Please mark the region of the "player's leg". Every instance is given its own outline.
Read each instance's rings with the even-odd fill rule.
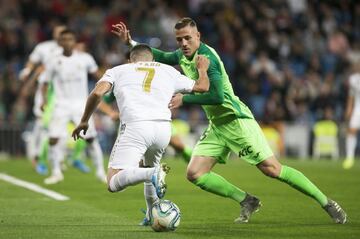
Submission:
[[[343,163],[343,168],[345,169],[349,169],[354,165],[355,153],[357,142],[357,135],[358,129],[354,127],[351,127],[352,123],[350,120],[350,126],[347,132],[346,141],[346,158],[344,162]]]
[[[246,197],[247,193],[237,187],[229,182],[221,176],[211,171],[216,163],[225,163],[229,155],[230,151],[226,146],[222,139],[218,137],[210,126],[207,130],[201,137],[194,149],[193,154],[187,169],[187,179],[197,186],[204,190],[214,194],[232,199],[239,203],[241,203]]]
[[[117,139],[113,147],[109,162],[108,181],[108,188],[110,192],[115,192],[124,190],[127,186],[135,185],[141,182],[152,182],[157,190],[158,197],[163,197],[166,189],[163,180],[166,174],[166,168],[160,165],[150,168],[139,168],[139,163],[147,150],[152,144],[148,141],[154,137],[156,130],[152,122],[136,122],[126,126],[122,125]],[[170,130],[169,132],[169,138],[170,136]]]
[[[170,138],[169,131],[165,129],[169,124],[166,122],[162,122],[155,125],[159,129],[154,131],[158,134],[154,137],[155,141],[152,143],[152,147],[148,148],[143,158],[141,166],[146,168],[151,167],[155,167],[159,165],[162,157],[165,151],[165,149],[169,143]],[[158,193],[156,192],[156,188],[153,183],[145,182],[144,185],[144,194],[147,208],[145,214],[145,219],[139,224],[145,226],[150,225],[149,213],[152,205],[159,200]],[[166,173],[170,169],[165,166]],[[163,183],[166,185],[165,180]]]
[[[83,159],[83,155],[85,150],[87,146],[87,142],[86,141],[82,139],[78,139],[75,143],[74,147],[70,156],[70,158],[72,161],[72,165],[79,170],[84,173],[88,173],[90,172],[90,168],[86,165]]]
[[[59,138],[50,138],[49,141],[49,159],[51,170],[51,176],[45,179],[44,182],[46,184],[55,184],[63,180],[64,179],[63,175],[61,171],[61,162],[65,155],[63,147],[62,142]]]
[[[192,149],[189,147],[185,145],[181,138],[177,135],[172,135],[170,141],[169,145],[173,147],[177,153],[180,153],[185,162],[189,163],[190,159],[191,159]]]
[[[65,155],[65,140],[64,140],[67,136],[67,123],[69,122],[69,118],[68,111],[64,109],[58,108],[54,110],[54,114],[49,123],[49,161],[51,169],[51,176],[45,179],[44,182],[46,184],[54,184],[59,182],[64,179],[63,175],[61,171],[61,163],[64,159]]]
[[[105,172],[104,167],[103,153],[101,147],[97,138],[95,137],[96,138],[91,138],[86,140],[89,148],[89,153],[93,161],[96,171],[96,177],[101,181],[105,183],[106,183],[106,176]]]
[[[345,212],[335,201],[328,199],[326,195],[313,183],[303,174],[299,171],[291,167],[281,165],[275,157],[270,157],[257,165],[258,168],[266,175],[270,177],[279,179],[281,181],[286,183],[290,186],[299,191],[309,196],[317,201],[327,212],[333,219],[336,223],[340,223],[342,224],[346,222],[347,216]]]
[[[255,165],[266,175],[273,178],[276,178],[292,187],[316,200],[325,210],[328,206],[329,201],[326,195],[323,194],[306,176],[296,169],[280,164],[273,154],[259,126],[255,120],[248,119],[248,120],[243,119],[236,122],[242,130],[242,135],[246,137],[246,143],[238,155],[248,162]],[[339,214],[335,216],[332,216],[336,222],[343,223],[346,221],[346,214],[339,206]]]

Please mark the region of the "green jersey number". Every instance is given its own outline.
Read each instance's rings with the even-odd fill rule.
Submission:
[[[153,68],[143,67],[139,67],[135,69],[138,71],[141,71],[146,73],[145,77],[143,81],[143,90],[146,92],[150,92],[151,84],[152,81],[154,77],[155,71],[155,69]]]

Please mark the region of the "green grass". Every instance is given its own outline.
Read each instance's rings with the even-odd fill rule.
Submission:
[[[341,238],[345,239],[360,238],[360,213],[359,208],[360,186],[360,164],[347,171],[342,170],[340,163],[327,161],[300,161],[290,160],[282,162],[300,170],[312,180],[328,195],[340,203],[348,213],[349,221],[346,225],[335,225],[316,202],[282,183],[264,176],[254,167],[239,160],[232,160],[226,165],[217,165],[215,171],[243,189],[260,197],[264,205],[248,224],[233,224],[233,220],[238,216],[239,206],[233,201],[210,194],[194,186],[185,179],[185,163],[179,160],[166,159],[172,170],[167,179],[168,187],[166,198],[175,202],[181,208],[182,216],[180,227],[174,232],[166,233],[154,233],[151,228],[136,226],[143,217],[139,209],[145,206],[142,185],[130,188],[124,192],[112,194],[107,192],[105,185],[98,182],[93,174],[83,174],[71,168],[65,173],[65,181],[60,184],[46,187],[72,198],[68,201],[56,201],[42,195],[0,180],[0,238],[127,238],[238,238],[308,238]],[[35,174],[26,160],[13,159],[0,162],[0,172],[44,186],[42,176]]]

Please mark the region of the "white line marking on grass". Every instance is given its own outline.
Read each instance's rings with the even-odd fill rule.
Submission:
[[[70,198],[64,195],[58,193],[54,191],[43,188],[36,184],[21,180],[14,177],[10,176],[6,174],[0,173],[0,180],[3,180],[12,184],[25,188],[38,193],[43,194],[47,196],[56,200],[62,201],[69,200]]]

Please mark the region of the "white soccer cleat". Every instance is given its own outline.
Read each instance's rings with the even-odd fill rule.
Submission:
[[[347,216],[346,212],[342,209],[338,203],[330,199],[328,199],[328,203],[323,207],[324,209],[334,221],[336,223],[341,224],[345,224],[347,220]]]
[[[44,183],[48,185],[55,184],[56,184],[64,180],[64,178],[63,174],[56,174],[52,175],[44,180]]]
[[[168,173],[170,169],[166,164],[163,164],[156,166],[151,180],[156,190],[156,193],[159,198],[163,198],[166,192],[167,186],[165,182],[165,178]]]

